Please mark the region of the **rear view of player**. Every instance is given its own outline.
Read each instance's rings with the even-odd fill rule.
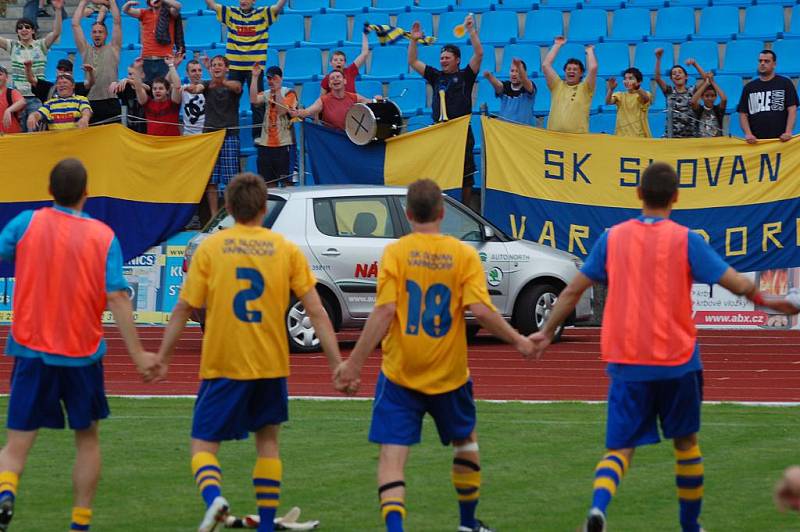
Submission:
[[[201,383],[194,409],[191,446],[193,476],[207,508],[198,531],[205,532],[221,528],[230,507],[222,495],[221,468],[217,455],[221,441],[247,438],[249,432],[255,432],[257,458],[252,477],[260,520],[259,531],[272,531],[280,496],[282,472],[278,441],[280,424],[288,419],[287,377],[289,373],[288,346],[285,329],[282,325],[291,293],[301,300],[316,330],[333,372],[341,360],[334,331],[315,288],[316,280],[304,255],[294,244],[262,226],[266,211],[267,190],[262,177],[246,172],[235,177],[225,191],[226,207],[237,222],[234,226],[211,236],[200,244],[193,258],[179,300],[174,309],[160,349],[164,371],[191,311],[203,307],[208,308],[200,369]]]
[[[442,445],[453,445],[452,481],[457,494],[460,516],[459,532],[488,532],[492,530],[476,519],[475,514],[480,494],[481,472],[476,432],[476,413],[468,367],[464,312],[468,308],[486,329],[527,355],[533,347],[529,339],[516,332],[494,309],[487,290],[485,276],[477,251],[453,238],[439,233],[444,213],[442,193],[436,182],[424,178],[412,184],[408,190],[406,214],[414,231],[386,247],[379,271],[376,305],[350,357],[337,372],[338,380],[354,391],[364,362],[383,338],[383,360],[375,394],[369,440],[381,445],[378,469],[378,491],[382,516],[389,532],[402,532],[406,515],[404,469],[411,445],[420,443],[422,420],[427,412],[434,418]]]

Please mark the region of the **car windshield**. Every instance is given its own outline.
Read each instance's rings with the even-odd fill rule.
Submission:
[[[218,213],[206,226],[202,231],[206,233],[213,233],[233,226],[235,222],[232,215],[228,214],[223,206]],[[271,228],[277,218],[285,203],[285,199],[277,196],[269,196],[267,202],[267,215],[264,220],[263,226],[267,228]]]
[[[507,241],[512,240],[502,231],[488,221],[473,213],[468,213],[455,205],[453,201],[445,197],[444,205],[445,211],[445,215],[440,228],[442,233],[456,238],[463,241],[480,241],[483,239],[482,230],[482,224],[493,228],[496,236],[500,241]],[[402,209],[406,209],[407,196],[400,196],[400,201]]]

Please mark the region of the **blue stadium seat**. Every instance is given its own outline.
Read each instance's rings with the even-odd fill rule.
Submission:
[[[538,1],[530,0],[503,0],[501,3],[495,4],[495,10],[509,10],[519,12],[528,12],[532,10],[534,5],[539,3]]]
[[[280,66],[279,54],[277,50],[271,47],[269,47],[267,51],[267,55],[266,64],[267,67],[272,66]],[[220,52],[224,54],[224,49]]]
[[[378,95],[382,97],[384,96],[383,85],[380,81],[370,80],[360,80],[356,82],[356,90],[358,94],[370,99]]]
[[[481,42],[485,45],[503,45],[516,42],[518,35],[518,23],[516,13],[509,11],[492,11],[483,14],[480,20],[479,33]]]
[[[181,2],[181,9],[180,11],[182,16],[193,16],[202,14],[206,10],[208,9],[205,0],[185,0]]]
[[[389,82],[388,93],[388,99],[397,104],[404,116],[412,116],[421,113],[426,106],[426,84],[423,80],[416,79],[412,80],[397,80]]]
[[[516,57],[520,58],[525,62],[527,69],[527,74],[529,78],[534,78],[540,75],[541,69],[541,60],[540,49],[538,45],[526,44],[513,44],[505,47],[501,66],[499,70],[499,75],[505,79],[509,74],[512,59]]]
[[[346,44],[352,46],[359,46],[360,48],[364,23],[380,25],[390,25],[390,18],[388,13],[383,13],[369,12],[367,13],[359,13],[353,17],[353,26],[352,35]],[[372,48],[379,45],[378,38],[374,32],[368,33],[368,42]]]
[[[792,8],[790,22],[788,31],[784,32],[783,37],[785,39],[796,39],[800,38],[800,5],[799,5]]]
[[[537,92],[534,104],[534,114],[537,116],[544,116],[549,113],[551,100],[551,93],[546,83],[539,83],[537,86]]]
[[[668,0],[669,7],[681,7],[700,8],[704,8],[710,6],[710,0]]]
[[[62,59],[69,59],[69,52],[62,50],[55,50],[51,49],[47,55],[47,61],[45,67],[45,80],[54,81],[56,77],[56,66],[58,61]]]
[[[432,119],[429,114],[422,114],[408,118],[406,125],[406,133],[412,132],[423,128],[432,125]]]
[[[648,119],[652,137],[655,138],[660,138],[664,137],[666,126],[666,113],[662,111],[651,111],[648,115]]]
[[[727,99],[726,114],[734,113],[740,99],[744,84],[743,82],[743,78],[739,76],[733,76],[721,75],[715,77],[715,81],[722,91],[726,94]]]
[[[269,29],[269,46],[280,50],[295,47],[299,45],[301,40],[305,40],[305,29],[303,16],[294,14],[286,14],[279,17],[276,21]]]
[[[121,22],[123,37],[123,47],[131,47],[131,45],[136,45],[140,43],[140,28],[138,20],[128,16],[122,16]]]
[[[221,41],[221,27],[215,16],[209,15],[193,17],[184,25],[185,31],[185,42],[187,48],[192,48],[211,47],[216,43]]]
[[[371,5],[371,0],[334,0],[334,7],[326,8],[326,13],[353,15],[360,13],[366,12]]]
[[[486,0],[461,0],[455,7],[460,10],[467,10],[473,13],[482,13],[494,10],[494,2]]]
[[[616,118],[616,110],[611,110],[599,113],[591,114],[589,118],[589,131],[593,133],[615,134]]]
[[[250,115],[240,117],[239,125],[242,127],[239,129],[240,149],[240,154],[254,148],[254,140],[252,136],[252,128],[248,126],[253,126],[252,113],[248,114]],[[240,101],[246,101],[249,108],[249,103],[248,98],[243,95]]]
[[[609,11],[615,11],[625,6],[625,2],[621,0],[583,0],[582,5],[584,9],[601,9]]]
[[[438,69],[440,68],[440,60],[439,60],[441,51],[440,47],[435,45],[429,46],[418,46],[418,59],[425,64]],[[421,76],[415,71],[409,69],[409,73],[407,77],[418,78]]]
[[[581,7],[581,2],[578,0],[541,0],[539,6],[540,9],[551,9],[556,10],[573,12]]]
[[[316,46],[322,48],[328,48],[338,46],[342,46],[347,39],[347,17],[342,14],[323,14],[312,16],[309,40],[301,43],[304,46]]]
[[[626,8],[615,12],[609,36],[604,39],[604,41],[611,42],[618,42],[635,43],[643,41],[650,33],[650,29],[651,23],[649,10],[642,8]]]
[[[493,47],[489,46],[484,46],[484,53],[478,75],[480,76],[484,70],[488,70],[494,73],[497,69],[496,58]],[[460,65],[462,69],[467,66],[474,52],[473,48],[470,44],[465,46],[460,46],[461,54],[461,61]]]
[[[598,74],[602,76],[621,76],[621,72],[628,68],[630,65],[629,45],[625,43],[613,42],[610,43],[602,42],[595,46],[595,51],[598,61]]]
[[[283,69],[285,81],[297,83],[315,80],[319,78],[322,74],[322,57],[320,49],[311,47],[305,47],[301,48],[293,48],[286,51],[284,61],[285,65]]]
[[[692,38],[694,40],[709,40],[721,42],[727,42],[733,39],[733,36],[739,32],[739,8],[732,6],[712,6],[702,10],[698,31]]]
[[[52,50],[73,52],[77,50],[77,45],[76,45],[71,27],[71,20],[67,20],[63,21],[61,35],[58,41],[55,42],[51,48]]]
[[[775,4],[780,5],[786,7],[793,6],[796,4],[796,0],[755,0],[756,5],[766,5]]]
[[[800,41],[796,40],[780,40],[773,43],[772,49],[777,56],[778,60],[778,64],[777,69],[780,74],[786,76],[800,76]]]
[[[578,58],[585,66],[586,62],[585,56],[586,57],[584,45],[575,43],[568,42],[561,47],[554,61],[553,66],[558,73],[562,72],[566,61],[571,58]]]
[[[686,60],[693,57],[705,71],[711,70],[716,71],[719,67],[719,55],[716,43],[711,43],[700,41],[689,41],[680,45],[678,53],[677,62],[684,65]],[[693,69],[686,66],[688,71]]]
[[[564,34],[563,18],[561,13],[557,11],[545,10],[536,10],[528,13],[525,22],[523,34],[518,42],[531,44],[535,44],[548,46],[552,45],[554,38]]]
[[[413,4],[413,0],[375,0],[375,5],[369,9],[369,11],[378,12],[383,12],[393,14],[397,14],[405,11],[409,11]]]
[[[464,44],[468,42],[468,38],[466,35],[460,38],[454,36],[453,31],[455,26],[462,24],[468,12],[460,11],[442,13],[439,17],[439,21],[437,33],[437,42],[441,44],[451,43],[460,44]]]
[[[607,93],[606,79],[601,77],[597,77],[595,89],[590,106],[590,113],[596,113],[607,107],[612,109],[616,109],[614,105],[606,106],[605,101],[606,91]],[[621,75],[614,75],[618,83],[617,91],[624,90],[624,87],[620,88],[621,84]]]
[[[666,3],[665,0],[626,0],[626,8],[641,8],[658,9],[664,7]]]
[[[498,113],[500,109],[500,99],[495,94],[494,87],[486,79],[481,79],[477,84],[478,87],[477,94],[473,99],[473,112],[480,112],[480,106],[485,103],[487,106],[489,113],[494,114]]]
[[[654,72],[655,64],[655,57],[654,53],[657,48],[664,48],[664,53],[661,64],[662,74],[666,74],[674,64],[675,61],[672,44],[667,42],[651,41],[636,44],[634,54],[633,65],[640,69],[646,75],[650,75]]]
[[[383,47],[377,47],[372,50],[372,54],[370,68],[368,73],[362,76],[365,79],[371,79],[385,81],[402,78],[408,70],[407,51],[406,47],[388,46]]]
[[[329,5],[328,0],[291,0],[285,10],[285,14],[291,14],[312,15],[325,13]]]
[[[472,130],[474,138],[474,153],[479,154],[481,151],[483,140],[483,133],[481,123],[481,115],[472,115],[470,119],[470,126]],[[480,161],[479,157],[476,157],[476,166],[480,169]]]
[[[411,11],[427,12],[435,14],[439,14],[448,11],[452,11],[456,5],[456,0],[418,0],[416,5],[412,6]]]
[[[306,108],[312,105],[320,95],[321,89],[320,82],[316,81],[309,81],[302,84],[300,95],[300,103],[303,108]]]
[[[688,39],[689,35],[694,33],[695,29],[693,9],[686,7],[669,7],[658,10],[653,40],[660,40],[674,42],[682,42]]]
[[[120,54],[120,58],[118,70],[119,79],[127,78],[127,69],[141,54],[140,50],[122,50]],[[50,55],[48,55],[48,67],[53,63],[53,69],[55,68],[55,64],[50,59]]]
[[[583,43],[596,43],[607,35],[607,12],[599,9],[584,9],[575,11],[571,15],[569,26],[569,32],[567,37],[570,42]]]
[[[745,18],[743,31],[740,33],[739,38],[748,39],[775,40],[780,37],[784,29],[784,24],[783,7],[779,5],[757,5],[748,7],[745,9]]]
[[[763,42],[754,40],[736,40],[727,43],[724,58],[724,63],[719,73],[742,76],[751,75],[756,71],[758,62],[758,56],[760,52],[764,47]]]
[[[430,36],[434,35],[434,31],[433,18],[432,14],[428,12],[412,11],[413,12],[402,13],[397,17],[396,26],[400,27],[407,31],[411,31],[414,22],[420,22],[422,30],[426,36]]]
[[[734,114],[730,116],[730,120],[728,122],[728,130],[727,132],[728,136],[740,138],[740,139],[744,140],[745,135],[741,127],[738,114],[734,113]]]

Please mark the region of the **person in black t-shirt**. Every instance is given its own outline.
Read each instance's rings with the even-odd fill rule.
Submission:
[[[727,104],[727,96],[714,80],[714,74],[711,72],[706,72],[702,82],[698,84],[694,94],[691,100],[691,105],[694,112],[694,117],[696,120],[698,137],[713,137],[722,136],[723,122],[725,111]],[[718,96],[721,102],[717,105],[714,104]]]
[[[777,61],[776,54],[770,50],[762,50],[759,55],[758,78],[749,82],[744,88],[737,109],[739,115],[741,127],[745,134],[746,141],[751,144],[755,144],[758,139],[770,139],[779,138],[782,142],[791,139],[796,119],[798,99],[797,92],[791,80],[782,76],[774,74]]]
[[[465,17],[464,25],[468,32],[473,49],[473,54],[466,67],[460,69],[461,55],[460,47],[450,44],[443,46],[440,56],[441,71],[418,60],[417,40],[423,37],[420,22],[415,22],[412,26],[410,43],[408,49],[408,62],[411,68],[423,76],[433,89],[432,113],[434,122],[440,122],[472,114],[472,92],[480,67],[483,55],[483,50],[472,15]],[[472,203],[472,191],[476,169],[473,153],[474,138],[471,128],[468,130],[462,186],[462,204],[474,209]]]

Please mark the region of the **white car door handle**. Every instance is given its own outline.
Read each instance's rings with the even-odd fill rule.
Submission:
[[[340,252],[336,249],[334,248],[330,248],[325,251],[320,253],[322,254],[320,255],[329,256],[339,256]]]

